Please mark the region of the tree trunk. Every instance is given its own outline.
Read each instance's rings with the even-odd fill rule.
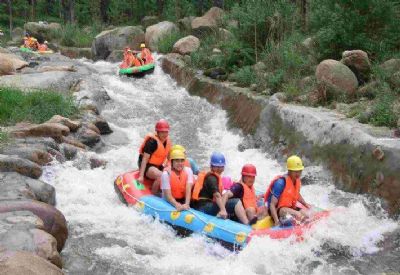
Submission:
[[[164,8],[164,4],[165,0],[157,0],[157,13],[160,18],[161,18],[161,17],[163,13]]]
[[[182,17],[182,13],[181,0],[175,0],[175,14],[176,20],[178,20]]]
[[[9,31],[10,37],[12,36],[13,24],[12,8],[12,0],[8,0],[9,17]]]
[[[258,58],[257,43],[257,24],[255,21],[254,28],[254,41],[255,39],[254,43],[255,47],[254,45],[255,51],[255,57],[256,63],[258,62]]]
[[[36,0],[28,0],[28,2],[30,9],[30,19],[31,21],[35,21],[35,12]]]
[[[110,1],[111,0],[100,0],[100,14],[101,20],[103,23],[107,23],[109,22],[108,13],[108,9]]]

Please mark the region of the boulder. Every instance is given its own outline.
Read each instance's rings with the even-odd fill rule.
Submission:
[[[44,224],[42,220],[28,211],[16,211],[12,212],[0,213],[0,247],[9,251],[28,251],[34,253],[61,268],[62,264],[60,255],[57,250],[56,239],[44,230]]]
[[[113,50],[107,58],[106,61],[115,63],[118,62],[122,62],[123,59],[123,55],[124,51],[122,50]]]
[[[197,51],[200,46],[200,41],[197,37],[190,35],[180,39],[174,44],[173,48],[173,52],[178,53],[182,55],[190,54],[193,52]]]
[[[181,19],[178,20],[177,23],[179,30],[184,33],[190,33],[192,30],[191,24],[193,20],[196,17],[192,16],[188,16],[190,17],[185,17]]]
[[[39,178],[42,174],[42,168],[37,164],[33,162],[26,159],[21,158],[17,156],[13,156],[0,154],[0,172],[16,172],[21,174],[35,179]]]
[[[92,59],[92,49],[90,48],[82,48],[72,47],[60,46],[59,49],[60,53],[63,55],[73,59],[83,58]]]
[[[0,275],[12,274],[15,275],[27,275],[25,274],[34,275],[44,275],[42,274],[51,275],[63,275],[64,273],[58,267],[38,256],[32,253],[24,251],[18,251],[14,252],[1,252],[0,257]]]
[[[35,148],[29,146],[21,145],[10,145],[4,148],[0,148],[0,153],[6,155],[15,155],[21,158],[27,159],[42,166],[43,165],[48,164],[52,159],[50,154],[46,151]]]
[[[400,71],[393,73],[389,80],[389,82],[393,89],[400,89]]]
[[[89,160],[90,162],[90,168],[93,169],[98,168],[100,167],[105,168],[105,167],[107,163],[107,161],[99,158],[96,156],[91,156]]]
[[[24,30],[22,28],[18,27],[17,27],[12,30],[12,32],[11,37],[13,41],[15,41],[22,42],[24,35]]]
[[[52,23],[48,24],[44,22],[29,22],[25,23],[24,28],[30,35],[36,38],[40,41],[46,40],[50,40],[58,38],[60,33],[62,32],[62,28],[60,24],[58,23]]]
[[[146,16],[141,20],[141,24],[145,29],[149,26],[156,24],[160,21],[158,17],[159,16]]]
[[[57,151],[61,151],[60,150],[58,143],[54,141],[55,140],[50,137],[27,137],[23,138],[17,138],[13,140],[15,144],[28,146],[42,150],[49,152]]]
[[[9,199],[32,199],[40,201],[54,206],[56,201],[55,196],[56,196],[54,187],[42,181],[30,178],[14,172],[0,172],[0,200]]]
[[[81,142],[77,139],[71,136],[66,136],[68,137],[63,137],[62,140],[63,143],[69,144],[74,146],[85,150],[86,148],[86,146]]]
[[[93,130],[88,127],[83,127],[79,129],[76,136],[78,140],[79,141],[84,144],[90,147],[94,147],[100,140],[100,134]]]
[[[385,72],[386,75],[390,76],[394,74],[396,72],[400,71],[400,59],[391,59],[384,62],[384,63],[380,65],[381,69]]]
[[[218,31],[219,29],[219,39],[221,39],[223,41],[228,41],[234,39],[234,37],[233,33],[223,28],[219,28]]]
[[[25,67],[28,66],[28,63],[24,61],[19,57],[17,55],[4,53],[0,53],[0,76],[3,75],[12,74],[16,72],[16,71]]]
[[[11,134],[15,137],[51,137],[58,141],[60,141],[63,136],[67,136],[70,132],[70,129],[66,126],[60,123],[54,123],[46,122],[38,125],[32,124],[17,124],[15,128],[11,130]]]
[[[57,243],[57,250],[60,252],[64,246],[66,240],[68,236],[68,231],[66,221],[64,215],[58,210],[54,207],[48,204],[36,201],[22,200],[17,201],[9,200],[0,201],[0,213],[5,213],[17,211],[27,211],[31,212],[40,218],[43,222],[44,226],[43,230],[52,235],[56,239]]]
[[[100,132],[101,135],[108,134],[112,133],[113,132],[110,127],[107,121],[100,115],[96,115],[95,113],[91,112],[87,112],[83,115],[82,120],[84,122],[88,122],[93,124],[97,127]]]
[[[11,53],[11,51],[0,46],[0,53],[12,54]]]
[[[79,150],[81,150],[81,148],[79,148],[70,144],[65,143],[61,145],[61,150],[63,154],[67,160],[71,160],[75,158]]]
[[[76,68],[75,70],[74,66],[42,66],[36,70],[38,71],[36,72],[41,72],[58,71],[63,71],[76,72]]]
[[[366,82],[370,79],[371,69],[371,64],[367,53],[361,50],[353,50],[351,51],[344,51],[342,54],[342,58],[341,62],[345,65],[351,69],[356,76],[360,85]]]
[[[358,86],[358,82],[356,77],[352,71],[348,67],[341,63],[335,60],[328,59],[323,61],[317,66],[316,73],[316,77],[319,82],[325,84],[330,87],[332,87],[336,90],[343,91],[350,95],[354,94]]]
[[[68,118],[63,117],[59,115],[55,115],[48,121],[46,122],[51,123],[58,123],[66,126],[71,130],[69,131],[73,132],[77,131],[82,125],[83,124],[79,121],[75,121],[71,120]]]
[[[146,44],[151,50],[156,51],[158,50],[158,42],[166,36],[174,32],[178,32],[178,27],[173,23],[168,21],[164,21],[148,27],[146,28],[145,39]]]
[[[213,7],[208,11],[201,17],[197,17],[192,20],[191,25],[193,32],[196,36],[200,35],[204,32],[217,28],[221,21],[224,13],[222,9],[215,7]]]
[[[112,51],[117,50],[121,50],[125,47],[129,47],[133,49],[139,49],[140,44],[144,39],[144,33],[140,26],[126,26],[104,31],[97,35],[94,40],[92,44],[92,56],[94,60],[105,59],[109,56]]]

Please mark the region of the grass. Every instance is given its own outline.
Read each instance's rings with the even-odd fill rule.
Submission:
[[[162,37],[159,41],[158,44],[158,51],[161,53],[168,53],[172,52],[173,47],[176,42],[185,35],[178,31],[174,31],[167,35]]]
[[[19,122],[24,121],[36,123],[42,123],[48,120],[53,116],[57,114],[65,117],[69,117],[75,114],[78,110],[74,102],[72,97],[49,91],[40,91],[24,92],[18,89],[14,88],[0,87],[0,125],[12,125]]]
[[[84,28],[80,27],[76,25],[68,24],[63,26],[62,33],[53,34],[60,39],[62,45],[70,47],[91,47],[92,42],[95,36],[101,31],[101,27],[95,24],[89,28],[90,27]]]

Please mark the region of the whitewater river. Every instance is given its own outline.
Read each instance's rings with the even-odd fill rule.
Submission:
[[[146,133],[153,130],[155,122],[161,118],[166,118],[171,124],[171,139],[187,148],[188,155],[196,160],[203,167],[207,166],[210,153],[215,150],[223,152],[228,160],[225,174],[238,178],[243,163],[251,162],[257,166],[258,174],[255,186],[262,191],[275,175],[283,172],[283,167],[269,155],[257,149],[238,150],[238,146],[245,141],[240,131],[227,129],[227,114],[218,106],[210,105],[205,99],[188,95],[187,91],[179,86],[158,66],[153,74],[141,79],[119,78],[116,73],[116,64],[99,62],[94,65],[93,73],[105,87],[111,99],[102,113],[115,133],[103,137],[105,146],[98,152],[108,163],[106,168],[88,169],[85,157],[62,164],[56,164],[47,170],[42,178],[57,188],[57,208],[63,212],[68,222],[70,235],[62,254],[65,274],[275,274],[381,274],[385,272],[400,272],[400,237],[399,222],[387,218],[378,201],[363,196],[338,191],[330,180],[322,180],[302,188],[303,197],[309,202],[324,208],[339,208],[332,216],[309,232],[303,242],[295,242],[291,239],[280,241],[263,238],[254,239],[241,253],[231,252],[215,242],[199,235],[183,238],[177,237],[173,228],[140,214],[120,202],[113,188],[113,181],[119,173],[135,169],[138,155],[137,149]],[[321,167],[311,167],[304,172],[322,174]]]

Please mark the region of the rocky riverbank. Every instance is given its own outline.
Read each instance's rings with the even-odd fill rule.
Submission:
[[[10,74],[0,76],[0,86],[17,87],[30,93],[37,89],[54,91],[63,94],[73,95],[80,111],[71,119],[56,115],[46,122],[38,124],[22,122],[12,126],[2,127],[2,131],[8,133],[9,139],[0,145],[0,274],[62,274],[62,259],[60,254],[68,237],[68,226],[65,217],[57,208],[56,191],[54,187],[40,180],[45,167],[55,162],[63,162],[79,157],[83,159],[85,166],[93,169],[106,166],[106,162],[98,157],[93,151],[102,146],[101,136],[112,132],[108,124],[100,114],[102,107],[109,98],[99,81],[90,77],[90,66],[58,54],[40,56],[33,54],[19,53],[18,48],[0,49],[0,69],[3,74]]]
[[[189,68],[185,62],[185,58],[178,54],[168,54],[163,59],[162,66],[164,71],[169,74],[181,85],[188,89],[191,94],[204,97],[212,103],[219,104],[227,111],[230,121],[234,126],[242,129],[245,134],[252,134],[253,145],[273,154],[279,159],[283,159],[288,155],[296,153],[308,159],[308,164],[313,163],[320,164],[327,168],[334,176],[338,187],[347,191],[359,193],[366,193],[383,198],[384,206],[390,213],[395,215],[399,214],[400,204],[400,182],[396,173],[400,170],[400,140],[393,137],[390,129],[361,124],[354,120],[328,109],[307,107],[286,103],[284,94],[276,94],[271,97],[260,96],[247,89],[235,87],[232,83],[213,80]]]

